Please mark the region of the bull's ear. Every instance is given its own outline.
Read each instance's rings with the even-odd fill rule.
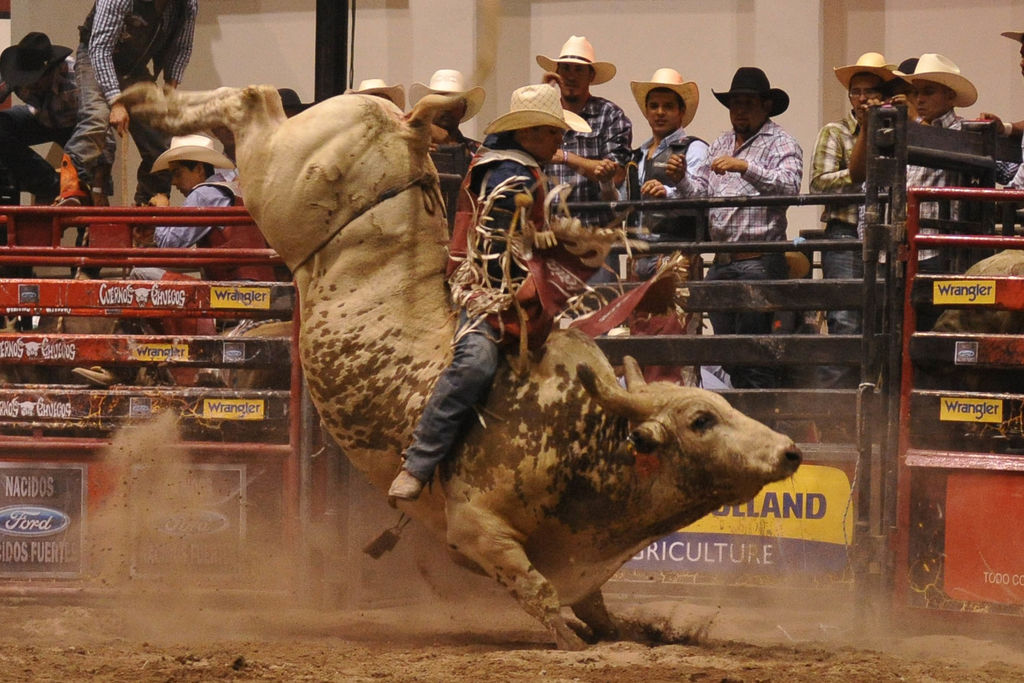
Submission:
[[[404,116],[408,124],[413,130],[426,129],[429,133],[429,124],[432,123],[437,112],[454,107],[465,100],[464,96],[431,94],[420,99],[411,112]]]

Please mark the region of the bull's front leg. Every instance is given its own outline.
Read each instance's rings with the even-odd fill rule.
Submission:
[[[599,640],[617,640],[620,635],[619,628],[615,620],[607,610],[601,591],[598,589],[588,595],[581,600],[571,605],[574,614],[589,627],[595,638]]]
[[[447,537],[450,549],[470,558],[493,578],[507,588],[526,612],[543,623],[552,635],[558,648],[568,650],[582,650],[587,645],[568,625],[560,613],[561,602],[554,587],[529,561],[522,543],[522,537],[501,518],[489,511],[469,504],[449,504]]]

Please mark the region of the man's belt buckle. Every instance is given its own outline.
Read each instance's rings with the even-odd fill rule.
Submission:
[[[714,261],[715,265],[727,265],[734,262],[760,258],[763,254],[759,252],[722,252],[716,254]]]

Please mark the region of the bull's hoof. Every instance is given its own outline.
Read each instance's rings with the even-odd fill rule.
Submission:
[[[579,651],[587,648],[586,642],[578,635],[563,621],[553,626],[552,630],[557,648],[561,650],[574,651]]]

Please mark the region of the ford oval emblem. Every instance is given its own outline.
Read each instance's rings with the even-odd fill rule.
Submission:
[[[230,522],[224,514],[211,510],[188,510],[165,518],[159,523],[158,530],[168,535],[183,536],[202,535],[216,533],[228,527]]]
[[[17,505],[0,508],[0,533],[21,536],[40,537],[55,534],[66,530],[72,520],[62,511],[39,506],[23,505]]]

